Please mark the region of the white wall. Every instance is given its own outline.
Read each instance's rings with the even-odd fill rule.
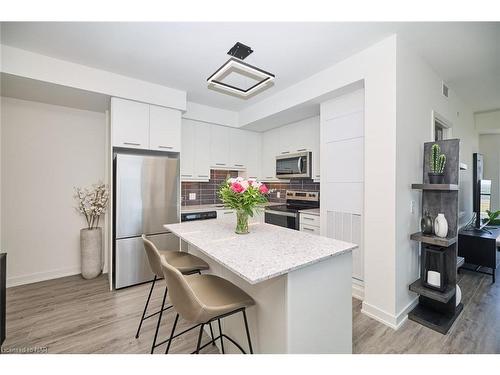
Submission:
[[[10,286],[80,273],[79,229],[85,226],[84,219],[74,210],[73,187],[91,184],[104,179],[106,126],[105,114],[9,98],[1,98],[2,112],[1,122],[2,140],[1,148],[2,208],[2,248],[9,253],[7,281]]]
[[[485,179],[489,179],[492,181],[491,204],[492,210],[500,210],[500,134],[485,134],[479,136],[479,152],[483,154],[484,158],[484,164],[483,175]]]
[[[474,116],[476,128],[480,134],[496,134],[500,133],[500,110],[491,111],[476,113]]]
[[[423,155],[423,143],[432,141],[432,110],[436,111],[453,125],[451,138],[460,138],[460,161],[468,164],[469,170],[460,172],[459,210],[464,212],[461,222],[470,218],[472,210],[472,188],[471,177],[472,153],[478,151],[478,136],[474,126],[473,113],[455,94],[451,86],[449,99],[441,95],[441,79],[424,60],[412,52],[405,42],[398,38],[397,49],[397,119],[396,192],[397,196],[396,207],[396,253],[395,266],[397,271],[396,278],[396,306],[397,325],[405,319],[407,311],[415,301],[417,295],[408,291],[408,285],[418,278],[419,262],[419,245],[409,239],[409,234],[419,231],[421,212],[421,192],[411,190],[410,185],[422,181]],[[410,203],[413,199],[416,203],[416,210],[414,214],[410,214]]]
[[[193,120],[233,127],[238,127],[238,112],[227,110],[191,102],[187,102],[186,112],[182,116],[183,118]]]
[[[128,77],[121,75],[50,57],[1,44],[2,52],[2,57],[1,71],[10,74],[88,91],[167,107],[182,110],[186,110],[186,92],[168,87]]]
[[[244,126],[310,101],[321,99],[335,91],[364,80],[365,94],[365,153],[364,160],[365,170],[364,219],[365,269],[365,298],[363,302],[363,312],[390,325],[395,325],[396,257],[395,239],[396,235],[396,106],[396,36],[393,35],[323,71],[322,71],[243,110],[239,114],[240,125]]]

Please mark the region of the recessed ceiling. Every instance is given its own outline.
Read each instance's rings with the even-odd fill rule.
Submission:
[[[459,95],[465,101],[476,111],[500,108],[500,23],[236,23],[39,23],[4,23],[1,30],[2,43],[31,51],[187,91],[190,101],[236,111],[243,109],[318,72],[392,34],[396,33],[410,44]],[[206,79],[228,59],[227,52],[238,40],[255,50],[244,62],[274,73],[276,77],[273,87],[247,99],[231,96],[207,88]]]

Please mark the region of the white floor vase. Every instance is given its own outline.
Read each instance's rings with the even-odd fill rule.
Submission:
[[[92,279],[100,275],[102,271],[102,228],[86,229],[80,229],[81,261],[81,273],[83,278],[88,279]]]

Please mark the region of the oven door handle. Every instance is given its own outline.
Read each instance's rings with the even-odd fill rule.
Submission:
[[[265,210],[265,213],[268,213],[281,216],[294,217],[298,216],[297,215],[293,213],[277,211],[269,210]]]
[[[304,173],[302,169],[302,157],[298,157],[298,173],[300,174]]]

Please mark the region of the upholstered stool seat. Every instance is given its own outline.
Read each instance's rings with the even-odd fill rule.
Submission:
[[[177,313],[167,346],[166,353],[168,353],[172,340],[191,328],[175,336],[175,331],[179,316],[190,322],[200,326],[197,345],[194,353],[198,353],[201,349],[219,339],[224,354],[224,337],[245,353],[243,349],[234,339],[222,333],[221,318],[241,312],[243,315],[249,350],[253,354],[251,341],[246,314],[246,308],[255,304],[254,300],[244,291],[229,281],[218,276],[206,274],[185,276],[168,262],[167,257],[161,257],[161,265],[169,293],[170,301]],[[212,341],[202,346],[201,341],[204,326],[217,319],[219,330],[219,336],[214,338],[212,332]]]
[[[201,305],[198,317],[191,322],[199,323],[203,323],[211,320],[217,317],[242,308],[248,307],[255,304],[254,300],[246,293],[238,287],[226,279],[213,275],[205,274],[207,275],[193,275],[184,277]]]
[[[160,250],[159,252],[161,256],[164,256],[169,264],[178,269],[181,273],[186,274],[203,270],[209,269],[209,265],[205,261],[200,258],[193,255],[185,252],[175,251],[170,251]],[[156,276],[163,277],[162,273]]]
[[[151,296],[157,279],[163,278],[163,271],[161,265],[161,258],[167,259],[170,264],[181,273],[187,275],[195,273],[201,274],[201,270],[206,270],[210,267],[204,260],[189,253],[178,251],[178,249],[166,250],[159,251],[156,247],[154,243],[147,239],[146,235],[142,235],[145,250],[149,263],[150,268],[154,275],[151,287],[135,337],[138,338],[140,333],[143,321],[158,314],[158,319],[151,349],[152,354],[156,348],[164,343],[157,344],[157,339],[162,317],[163,311],[170,309],[172,305],[165,307],[166,299],[168,290],[165,286],[161,309],[149,315],[146,315]],[[213,327],[210,326],[211,332]]]

